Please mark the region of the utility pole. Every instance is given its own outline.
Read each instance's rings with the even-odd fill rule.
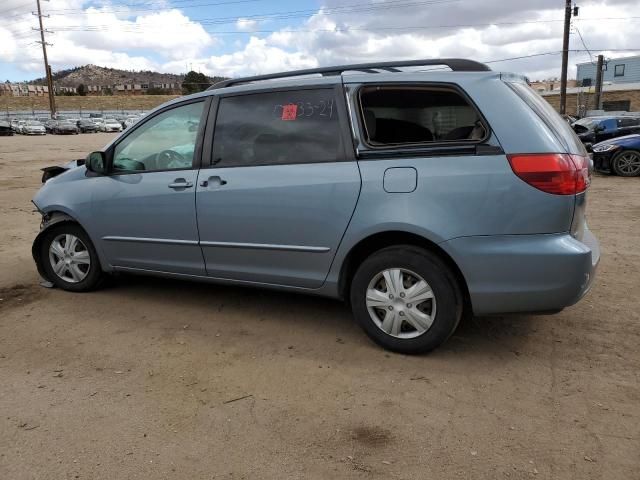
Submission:
[[[568,58],[569,38],[572,9],[571,4],[572,0],[565,0],[565,10],[564,29],[563,40],[562,61],[561,80],[560,103],[560,114],[566,114],[566,100],[567,78]]]
[[[53,88],[53,82],[51,72],[51,68],[48,61],[46,46],[50,44],[45,41],[45,31],[42,20],[43,16],[41,12],[40,0],[36,0],[37,4],[37,14],[33,13],[38,16],[39,24],[39,28],[41,39],[40,43],[42,44],[44,61],[48,90],[50,113],[51,117],[54,118],[56,111],[55,100]]]
[[[598,55],[596,76],[595,93],[595,110],[601,110],[602,92],[603,75],[604,55]]]

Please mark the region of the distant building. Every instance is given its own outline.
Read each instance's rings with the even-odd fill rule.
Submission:
[[[54,91],[56,95],[64,94],[66,93],[70,94],[74,94],[77,93],[77,89],[75,87],[71,87],[54,85]]]
[[[87,93],[90,95],[103,95],[110,91],[112,95],[145,95],[149,89],[160,89],[164,90],[169,94],[181,94],[181,83],[176,82],[170,83],[161,83],[157,82],[147,83],[139,83],[127,82],[127,83],[107,85],[87,85]]]
[[[182,84],[179,82],[163,82],[140,83],[126,82],[128,83],[105,85],[86,85],[86,91],[88,95],[145,95],[149,89],[159,89],[164,90],[167,94],[178,95],[182,94]],[[48,87],[44,85],[30,85],[26,83],[16,83],[6,82],[0,84],[0,96],[44,96],[48,95]],[[54,85],[54,91],[56,95],[77,93],[77,88],[73,87]]]
[[[603,73],[603,82],[609,82],[613,84],[628,83],[635,83],[640,82],[640,55],[606,60]],[[588,87],[595,85],[596,79],[596,62],[586,62],[577,64],[577,78],[579,85]]]
[[[530,86],[539,93],[556,90],[560,89],[560,79],[550,79],[548,80],[536,81],[530,82]],[[575,87],[577,84],[577,80],[567,80],[567,88]]]
[[[31,85],[24,83],[14,83],[6,82],[0,84],[0,96],[44,96],[48,94],[48,87],[41,85]]]
[[[635,83],[624,83],[616,84],[606,83],[603,86],[601,110],[608,111],[640,112],[640,82]],[[568,114],[583,116],[590,110],[597,110],[595,103],[595,86],[588,87],[575,87],[567,89],[566,112]],[[557,89],[553,91],[541,92],[541,95],[557,110],[559,110],[560,100],[560,93]]]

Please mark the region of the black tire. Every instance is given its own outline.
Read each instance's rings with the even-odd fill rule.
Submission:
[[[462,317],[463,301],[457,281],[448,267],[438,256],[424,249],[409,245],[400,245],[383,249],[371,255],[360,265],[352,279],[350,290],[350,298],[353,314],[356,320],[372,340],[384,348],[396,352],[407,354],[417,354],[431,351],[444,343],[454,332]],[[423,333],[412,338],[399,338],[384,331],[373,320],[366,303],[367,290],[373,279],[386,269],[402,269],[416,274],[426,281],[431,288],[436,302],[436,313],[431,326]],[[408,323],[403,323],[402,328],[409,327]]]
[[[98,287],[103,278],[103,273],[101,269],[98,256],[90,239],[83,229],[79,225],[69,222],[65,222],[57,226],[52,227],[45,233],[40,243],[40,257],[41,267],[45,272],[47,277],[55,286],[64,290],[76,292],[83,292],[90,291]],[[61,235],[70,234],[76,237],[81,241],[89,255],[90,262],[86,271],[86,276],[79,281],[75,282],[68,281],[56,274],[51,263],[49,252],[50,247],[53,241]],[[80,251],[85,250],[79,247]]]
[[[611,168],[616,175],[624,177],[631,177],[640,176],[640,152],[632,150],[625,150],[618,153],[611,161]],[[631,158],[632,163],[628,163]]]

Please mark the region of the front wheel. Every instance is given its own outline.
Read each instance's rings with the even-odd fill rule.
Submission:
[[[617,175],[625,177],[632,177],[640,175],[640,152],[628,150],[619,153],[612,159],[612,169]]]
[[[364,261],[354,275],[351,286],[350,297],[354,317],[371,339],[386,349],[407,354],[423,353],[434,349],[444,343],[454,331],[462,317],[462,298],[455,278],[448,267],[435,255],[426,250],[408,245],[385,248],[373,254]]]
[[[70,291],[81,292],[92,290],[98,286],[103,275],[97,254],[88,236],[79,225],[71,223],[63,223],[58,226],[53,227],[45,233],[40,245],[40,259],[41,265],[49,280],[59,288]]]

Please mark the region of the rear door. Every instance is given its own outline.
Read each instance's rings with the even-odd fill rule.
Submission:
[[[355,207],[360,189],[360,174],[353,155],[341,87],[331,85],[293,90],[281,89],[248,94],[222,95],[214,113],[216,118],[212,144],[206,141],[203,150],[203,165],[198,178],[196,205],[200,242],[208,275],[219,278],[311,288],[321,287]]]

